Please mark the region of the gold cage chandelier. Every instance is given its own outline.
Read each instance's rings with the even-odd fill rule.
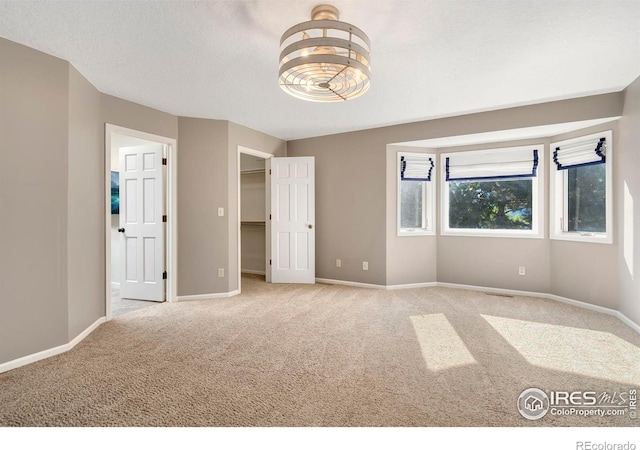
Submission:
[[[356,98],[364,94],[370,88],[370,42],[366,34],[359,28],[347,23],[339,21],[339,10],[331,5],[318,5],[311,12],[311,21],[303,22],[292,27],[283,34],[280,43],[279,86],[289,94],[304,100],[320,102],[335,102]]]

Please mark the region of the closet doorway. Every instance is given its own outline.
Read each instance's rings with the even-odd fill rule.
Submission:
[[[274,155],[244,147],[238,145],[238,222],[239,226],[238,235],[238,291],[242,291],[242,276],[255,277],[270,282],[270,267],[269,263],[270,247],[270,227],[269,214],[270,205],[269,178],[268,174],[270,158]]]

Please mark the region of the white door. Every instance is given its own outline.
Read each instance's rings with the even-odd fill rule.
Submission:
[[[164,240],[163,207],[164,203],[163,180],[163,144],[155,144],[133,147],[120,147],[119,152],[120,178],[120,212],[119,219],[121,270],[120,294],[122,298],[159,301],[164,301]]]
[[[271,200],[271,282],[276,283],[315,283],[315,190],[314,157],[293,157],[291,158],[271,158],[270,186]]]

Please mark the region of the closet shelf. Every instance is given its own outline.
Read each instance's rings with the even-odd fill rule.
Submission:
[[[261,220],[258,220],[254,221],[241,221],[241,225],[256,226],[265,226],[265,222],[266,223],[264,220],[260,221]]]

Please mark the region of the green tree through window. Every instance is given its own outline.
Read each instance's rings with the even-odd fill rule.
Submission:
[[[532,179],[506,179],[505,180],[483,181],[449,182],[449,228],[466,229],[493,229],[516,230],[532,230]]]

